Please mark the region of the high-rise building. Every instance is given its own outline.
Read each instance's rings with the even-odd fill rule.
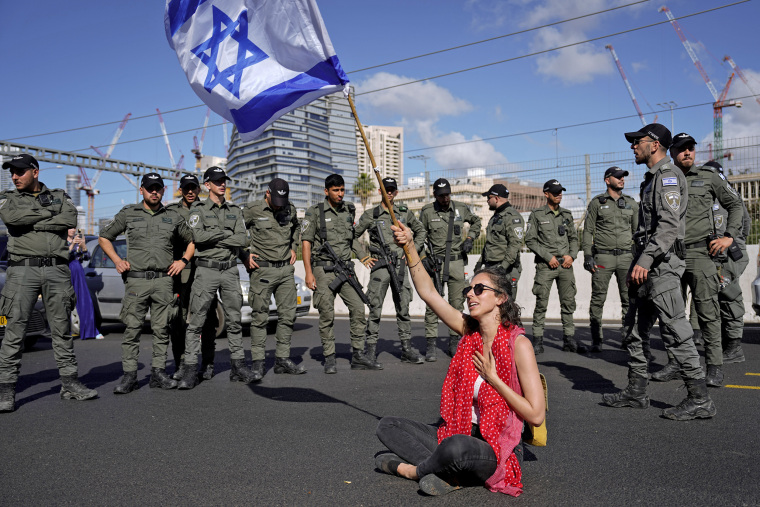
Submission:
[[[237,190],[232,192],[232,199],[238,204],[263,198],[269,181],[277,176],[289,182],[290,200],[297,208],[302,210],[324,199],[324,179],[329,175],[335,173],[341,174],[345,180],[347,200],[354,200],[353,187],[357,179],[356,129],[347,100],[340,93],[323,97],[282,116],[265,130],[261,136],[249,142],[243,142],[236,129],[233,129],[227,161],[227,170],[230,175],[250,181],[252,190],[244,195],[244,191]]]
[[[399,183],[403,182],[403,127],[375,126],[364,125],[363,127],[376,163],[379,168],[382,177],[394,177]],[[359,172],[371,174],[372,170],[371,162],[360,134],[357,128],[357,147]]]
[[[66,192],[72,200],[73,204],[77,207],[81,205],[81,176],[78,174],[67,174],[65,178],[66,186]]]

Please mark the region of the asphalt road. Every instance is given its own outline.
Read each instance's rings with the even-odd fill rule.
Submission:
[[[382,474],[374,468],[374,454],[383,449],[374,433],[379,416],[396,415],[433,423],[438,419],[439,391],[449,359],[421,365],[400,364],[394,322],[382,322],[379,360],[386,366],[381,372],[351,371],[347,320],[338,320],[338,375],[324,375],[315,318],[298,319],[292,347],[310,371],[302,376],[275,375],[270,369],[260,384],[251,386],[228,381],[229,359],[226,340],[217,340],[217,376],[190,391],[164,391],[148,388],[150,339],[142,337],[139,377],[142,388],[128,395],[111,394],[120,377],[120,327],[106,327],[106,340],[76,342],[82,381],[99,391],[100,399],[84,402],[60,400],[59,383],[48,339],[24,355],[15,413],[0,415],[0,496],[3,505],[41,505],[45,504],[112,505],[500,505],[511,502],[517,505],[760,505],[760,441],[757,430],[760,389],[724,388],[711,390],[719,411],[713,420],[676,422],[660,418],[661,409],[678,403],[686,394],[678,382],[649,385],[652,404],[649,410],[613,409],[600,405],[601,394],[626,386],[626,353],[618,349],[619,337],[614,329],[606,330],[608,345],[602,355],[584,356],[560,352],[561,330],[550,326],[538,364],[549,385],[548,447],[527,449],[524,467],[524,494],[517,499],[471,487],[437,499],[423,496],[414,482]],[[760,328],[745,331],[746,363],[726,365],[726,384],[760,387]],[[413,322],[414,345],[423,346],[423,322]],[[659,369],[666,357],[657,333],[653,345]],[[267,369],[273,367],[274,337],[268,336]],[[589,342],[588,328],[580,327],[577,336]]]

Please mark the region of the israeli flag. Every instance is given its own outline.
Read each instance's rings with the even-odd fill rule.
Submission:
[[[165,29],[170,46],[175,50],[181,65],[194,91],[213,111],[235,124],[243,141],[249,141],[260,135],[266,127],[284,114],[326,95],[348,89],[348,81],[333,48],[315,0],[166,0]]]

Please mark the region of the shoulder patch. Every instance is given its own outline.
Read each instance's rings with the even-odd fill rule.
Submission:
[[[678,181],[677,177],[664,177],[663,176],[662,181],[663,186],[674,186],[678,185]]]
[[[514,218],[513,221],[513,223],[521,223],[521,219],[519,218]]]
[[[196,213],[192,213],[188,219],[188,225],[192,228],[196,227],[200,220],[200,216]]]
[[[4,205],[5,205],[7,201],[7,197],[4,196],[6,195],[2,195],[1,197],[0,195],[0,209],[2,209]]]
[[[679,192],[671,191],[664,194],[664,196],[669,207],[675,211],[679,211],[680,207],[681,196]]]
[[[399,211],[402,212],[406,212],[408,211],[408,207],[405,205],[399,205]]]
[[[718,173],[719,177],[725,181],[727,181],[727,180],[724,174],[722,173]]]

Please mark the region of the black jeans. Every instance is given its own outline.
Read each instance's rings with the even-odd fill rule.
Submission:
[[[429,474],[435,474],[444,479],[455,479],[462,485],[482,485],[497,469],[497,457],[489,444],[480,438],[466,435],[454,435],[443,440],[439,446],[437,439],[437,427],[398,417],[385,417],[379,422],[376,432],[379,439],[389,450],[411,464],[416,465],[419,478]]]

